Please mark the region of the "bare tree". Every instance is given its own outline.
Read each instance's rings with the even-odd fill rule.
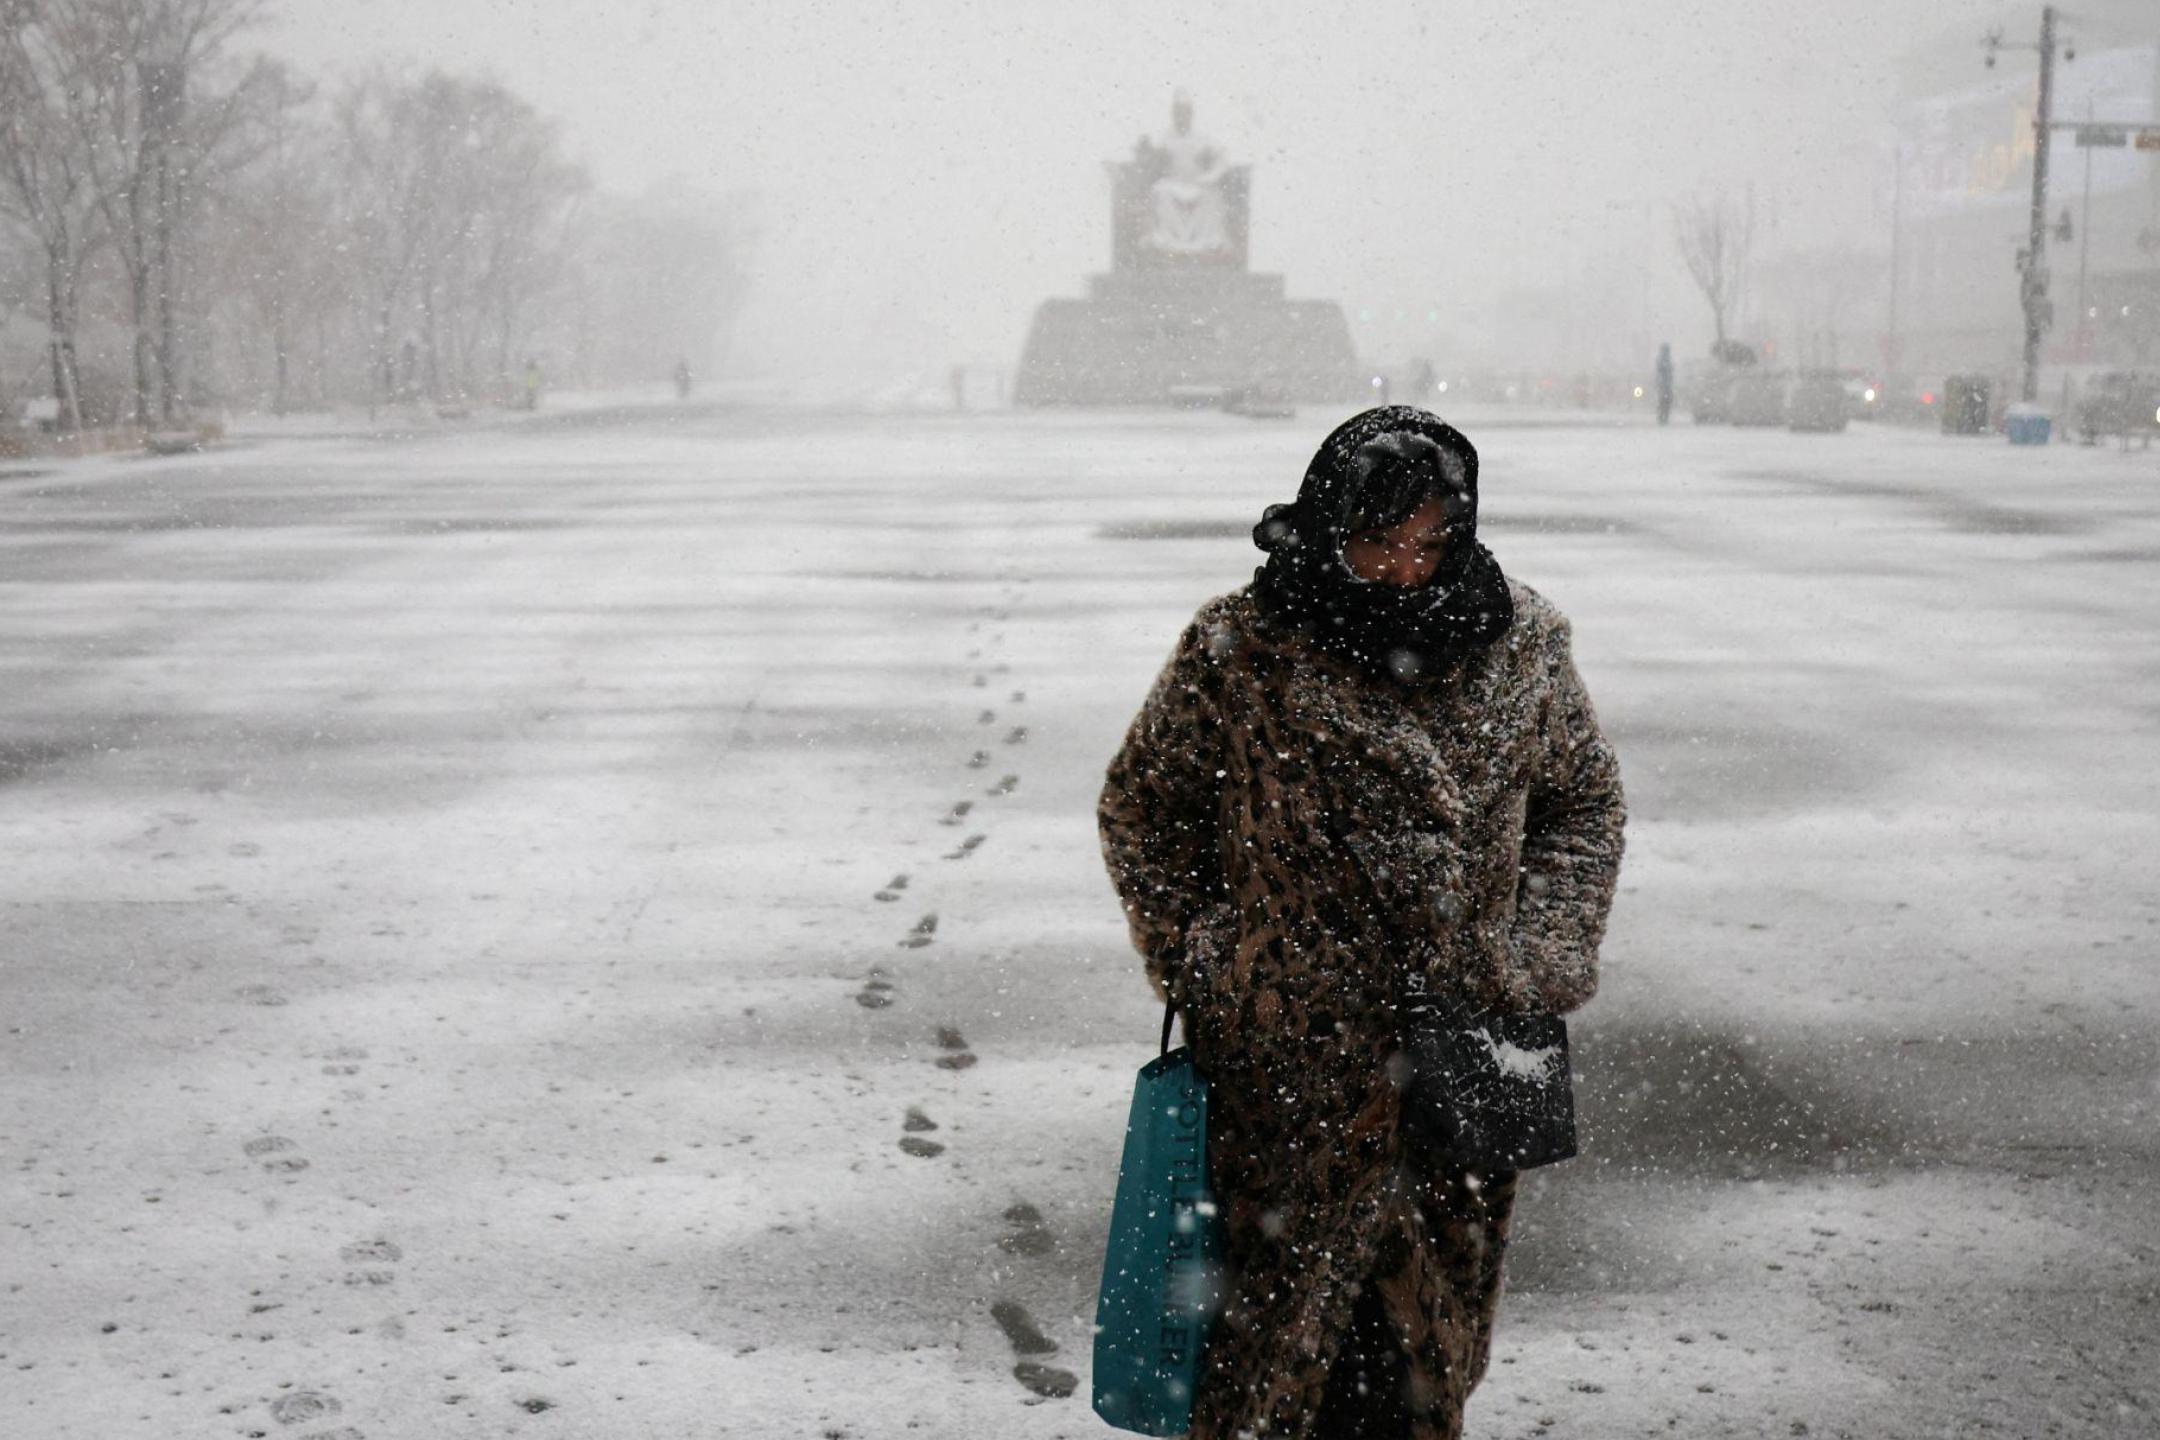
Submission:
[[[441,159],[420,114],[422,107],[412,88],[395,81],[381,68],[350,85],[336,100],[335,115],[341,212],[337,220],[355,259],[367,327],[371,404],[397,398],[404,387],[396,372],[391,335],[431,234],[434,190]]]
[[[1755,235],[1755,216],[1752,190],[1737,201],[1731,193],[1722,189],[1692,196],[1674,206],[1675,236],[1688,273],[1712,310],[1716,339],[1715,352],[1721,355],[1726,351],[1729,323],[1746,289]]]
[[[499,83],[433,71],[407,82],[380,70],[347,90],[337,106],[345,233],[359,258],[374,328],[376,388],[381,396],[425,394],[438,401],[468,398],[488,379],[506,385],[513,354],[533,326],[530,308],[558,272],[565,216],[587,181],[563,156],[557,127]],[[393,336],[402,325],[409,332],[392,360]]]
[[[1763,265],[1759,290],[1778,296],[1791,319],[1794,357],[1809,364],[1834,368],[1839,365],[1846,319],[1855,307],[1875,293],[1884,265],[1882,258],[1849,246],[1838,245],[1795,252],[1775,263]]]
[[[108,232],[127,278],[130,321],[134,332],[135,411],[138,421],[175,420],[184,406],[179,320],[191,193],[188,176],[203,167],[231,110],[223,98],[205,105],[193,92],[235,34],[253,19],[261,0],[43,0],[80,83],[70,94],[70,116],[80,135]]]
[[[227,159],[203,188],[204,259],[200,268],[213,302],[222,301],[248,353],[239,361],[242,373],[268,378],[256,386],[275,413],[284,414],[295,402],[294,368],[303,339],[315,339],[314,392],[319,398],[328,332],[347,308],[330,184],[331,145],[315,105],[316,87],[281,64],[258,60],[247,83],[232,92],[238,105],[228,140],[219,153]]]
[[[458,129],[440,178],[435,246],[428,263],[433,280],[428,319],[438,336],[449,384],[463,395],[476,389],[484,365],[499,388],[507,384],[514,352],[527,329],[524,312],[550,278],[565,213],[586,182],[582,173],[562,157],[557,127],[499,84],[483,81],[450,81],[446,92]]]
[[[72,121],[69,98],[82,84],[73,52],[63,45],[50,15],[40,6],[9,0],[0,4],[0,214],[28,237],[42,258],[46,322],[53,389],[71,429],[82,429],[84,420],[76,342],[83,272],[87,258],[103,239],[102,210],[85,146]]]

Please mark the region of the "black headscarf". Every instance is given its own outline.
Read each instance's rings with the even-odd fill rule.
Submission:
[[[1330,434],[1312,459],[1295,502],[1268,506],[1254,532],[1254,541],[1270,558],[1255,572],[1252,593],[1264,612],[1374,675],[1387,675],[1405,683],[1436,677],[1504,634],[1514,617],[1507,582],[1495,558],[1476,538],[1477,453],[1466,437],[1431,413],[1411,406],[1384,406],[1357,414]],[[1441,564],[1428,582],[1412,587],[1361,580],[1351,572],[1343,556],[1345,540],[1359,529],[1391,527],[1435,495],[1446,503],[1446,542]]]

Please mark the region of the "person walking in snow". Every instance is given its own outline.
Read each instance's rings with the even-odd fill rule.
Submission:
[[[1655,397],[1657,421],[1661,426],[1669,423],[1674,401],[1674,367],[1669,343],[1661,343],[1655,364]]]
[[[1337,427],[1314,456],[1294,504],[1268,506],[1253,535],[1268,558],[1249,584],[1206,602],[1184,629],[1107,771],[1097,813],[1104,854],[1152,987],[1181,1013],[1197,1067],[1210,1083],[1208,1166],[1228,1250],[1227,1300],[1206,1347],[1194,1403],[1193,1440],[1459,1436],[1465,1403],[1487,1366],[1515,1188],[1514,1172],[1475,1173],[1434,1157],[1402,1127],[1404,992],[1416,984],[1484,1011],[1569,1013],[1590,998],[1622,853],[1625,810],[1618,766],[1572,658],[1569,622],[1547,598],[1504,573],[1476,536],[1477,452],[1464,435],[1423,409],[1383,405]]]

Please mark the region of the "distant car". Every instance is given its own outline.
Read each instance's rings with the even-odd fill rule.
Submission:
[[[1296,410],[1289,388],[1283,384],[1255,381],[1232,389],[1224,396],[1223,407],[1230,413],[1252,418],[1295,418]]]
[[[1688,388],[1690,416],[1694,424],[1720,424],[1729,422],[1729,397],[1735,378],[1745,372],[1735,367],[1719,364],[1703,370],[1694,377]]]
[[[1782,426],[1788,422],[1787,396],[1789,377],[1782,372],[1754,370],[1738,375],[1730,387],[1726,400],[1729,422],[1737,426]]]
[[[1836,432],[1844,430],[1848,423],[1851,400],[1844,378],[1832,372],[1812,372],[1801,376],[1792,386],[1786,403],[1789,427],[1796,431]]]
[[[1848,413],[1853,420],[1916,424],[1933,420],[1935,398],[1932,391],[1924,391],[1912,377],[1895,374],[1866,377],[1857,382],[1857,393],[1852,395]]]
[[[2097,377],[2084,388],[2076,405],[2077,426],[2084,443],[2093,444],[2103,437],[2142,438],[2148,443],[2153,435],[2160,432],[2160,375],[2143,372],[2110,372]]]

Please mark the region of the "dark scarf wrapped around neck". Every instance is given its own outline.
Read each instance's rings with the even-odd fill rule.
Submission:
[[[1251,592],[1264,613],[1373,675],[1385,675],[1405,684],[1437,678],[1505,633],[1514,617],[1506,579],[1493,555],[1476,539],[1477,453],[1466,437],[1428,411],[1408,406],[1384,406],[1365,411],[1336,428],[1314,455],[1295,502],[1268,506],[1254,532],[1254,542],[1270,556],[1255,573]],[[1406,469],[1447,507],[1442,563],[1428,582],[1414,587],[1361,580],[1350,569],[1342,553],[1369,483],[1392,468],[1391,481],[1403,485]]]

